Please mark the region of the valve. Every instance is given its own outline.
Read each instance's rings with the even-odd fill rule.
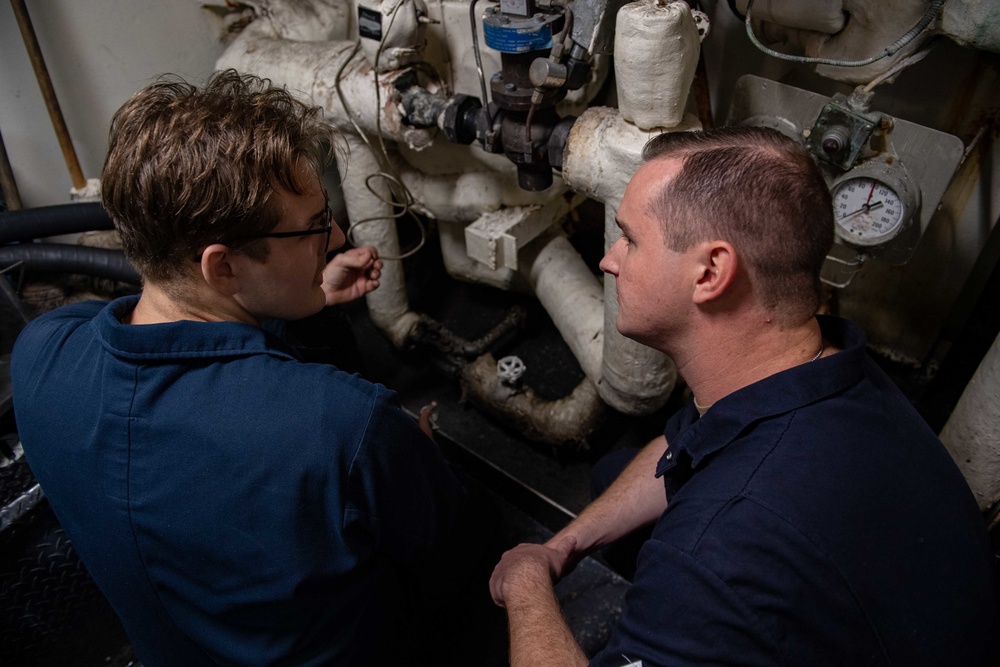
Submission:
[[[526,367],[522,360],[516,355],[502,357],[497,363],[497,374],[502,383],[510,387],[514,387],[519,386],[521,378],[526,370]]]

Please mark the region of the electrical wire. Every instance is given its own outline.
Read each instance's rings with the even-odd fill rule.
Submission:
[[[365,185],[368,190],[379,202],[400,210],[389,216],[375,216],[354,221],[348,227],[346,234],[348,240],[355,246],[354,230],[361,225],[379,221],[397,221],[408,213],[417,225],[420,235],[420,240],[414,247],[396,256],[380,255],[381,260],[401,260],[411,256],[420,250],[425,245],[427,237],[425,225],[412,210],[415,199],[399,175],[389,154],[382,135],[381,122],[381,99],[378,70],[379,61],[385,44],[385,38],[382,39],[376,52],[373,70],[376,99],[376,134],[379,145],[379,151],[374,147],[364,131],[356,122],[340,85],[344,69],[361,48],[360,36],[351,53],[338,69],[334,81],[334,87],[340,101],[357,133],[381,165],[382,170],[365,178]],[[397,188],[388,187],[391,198],[384,198],[372,185],[373,178],[381,178]],[[394,9],[384,35],[388,37],[400,9],[404,3],[400,3]]]
[[[753,31],[751,13],[754,0],[749,0],[746,12],[745,21],[747,35],[756,48],[767,54],[777,58],[796,62],[812,64],[820,64],[844,67],[861,67],[872,63],[894,54],[910,42],[924,30],[936,18],[946,0],[933,0],[924,15],[917,24],[895,42],[884,49],[877,55],[867,59],[856,61],[846,61],[784,54],[773,50],[763,45],[758,39]]]
[[[354,230],[363,225],[378,221],[397,220],[405,215],[410,214],[418,226],[420,233],[420,241],[411,249],[397,257],[385,257],[380,254],[380,259],[394,259],[401,260],[414,254],[422,248],[426,241],[426,232],[422,221],[412,213],[412,207],[415,202],[412,194],[400,180],[384,172],[367,175],[365,182],[366,188],[382,203],[401,210],[390,216],[374,216],[354,222],[350,225],[346,233],[347,239],[355,246]],[[382,178],[397,186],[400,190],[403,200],[402,204],[397,201],[398,195],[388,198],[384,198],[371,186],[371,179]],[[394,192],[389,188],[390,193]]]

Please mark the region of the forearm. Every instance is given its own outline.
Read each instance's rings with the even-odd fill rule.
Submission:
[[[510,658],[512,667],[563,667],[587,665],[588,659],[574,639],[562,615],[550,580],[546,573],[544,577],[529,582],[522,580],[516,589],[516,593],[507,596],[505,600],[510,631]]]
[[[550,542],[558,541],[567,536],[573,536],[576,540],[576,553],[587,553],[611,543],[632,531],[657,519],[666,509],[667,503],[662,480],[655,477],[656,465],[666,448],[666,439],[661,436],[642,449],[607,490],[590,504],[576,519],[554,536]]]

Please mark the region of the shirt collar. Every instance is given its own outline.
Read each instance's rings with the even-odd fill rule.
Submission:
[[[754,422],[789,412],[823,399],[857,383],[862,378],[865,355],[865,336],[858,326],[841,318],[817,316],[824,339],[842,349],[838,353],[782,371],[732,393],[715,402],[704,417],[699,418],[692,400],[666,425],[665,434],[669,447],[658,463],[656,475],[660,476],[675,466],[683,451],[692,468],[697,468],[705,458],[726,446]]]
[[[262,328],[240,322],[201,322],[185,321],[145,325],[122,324],[122,319],[137,306],[139,295],[130,295],[110,302],[92,322],[104,347],[117,357],[140,360],[203,358],[243,356],[259,353],[266,353],[291,359],[299,359],[298,353],[280,338]]]

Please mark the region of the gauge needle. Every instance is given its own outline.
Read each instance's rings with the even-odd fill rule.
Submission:
[[[871,199],[875,188],[877,183],[873,181],[868,197],[867,197],[865,205],[869,205]]]
[[[861,213],[870,211],[880,207],[884,204],[881,200],[872,204],[865,204],[860,208],[856,210],[841,217],[840,220],[844,220],[848,218],[852,217]]]

